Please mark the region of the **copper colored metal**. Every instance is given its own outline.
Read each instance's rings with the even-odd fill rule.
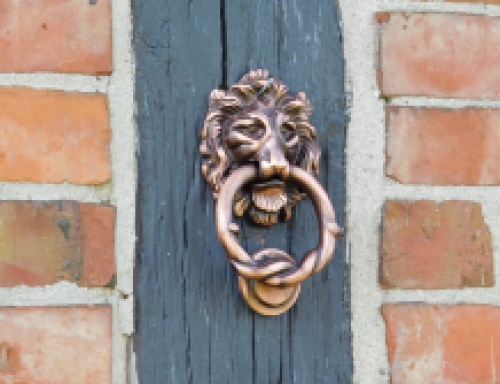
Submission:
[[[216,218],[218,236],[227,253],[230,262],[239,275],[239,290],[249,306],[263,315],[277,315],[289,309],[297,299],[300,289],[300,283],[312,274],[319,272],[332,257],[335,246],[335,237],[340,234],[340,229],[336,222],[333,208],[326,193],[316,179],[320,153],[314,128],[308,121],[311,110],[309,101],[303,92],[291,97],[288,93],[288,89],[281,81],[270,78],[266,70],[257,70],[249,73],[227,91],[216,90],[211,93],[209,109],[203,128],[200,150],[203,156],[202,171],[217,201]],[[300,264],[282,250],[265,249],[249,256],[237,241],[239,228],[233,221],[233,215],[246,216],[255,223],[268,226],[291,217],[293,206],[305,196],[312,200],[318,219],[320,233],[318,246],[305,254]]]

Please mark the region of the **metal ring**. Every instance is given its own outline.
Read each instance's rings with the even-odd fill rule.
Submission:
[[[255,290],[255,286],[246,285],[246,293],[242,291],[242,285],[240,280],[240,289],[247,303],[262,314],[275,314],[277,306],[272,298],[285,290],[293,287],[297,288],[307,277],[318,272],[325,267],[332,257],[335,249],[335,237],[340,234],[340,229],[336,222],[333,208],[327,194],[313,176],[299,167],[291,166],[288,178],[297,185],[307,194],[313,203],[317,216],[319,228],[319,245],[305,254],[301,262],[297,265],[292,258],[280,251],[263,250],[251,256],[239,245],[233,233],[232,210],[233,199],[236,192],[246,184],[258,178],[258,169],[252,165],[245,165],[233,171],[224,183],[219,196],[216,211],[216,220],[218,236],[227,253],[229,260],[241,278],[250,281],[258,282],[258,287],[264,285],[270,288],[271,292],[268,296],[270,300],[266,302]],[[252,305],[256,296],[266,308],[274,308],[273,313],[264,313]],[[280,313],[289,308],[294,303],[287,299],[283,301],[284,308]],[[298,296],[298,290],[290,290],[290,296]],[[267,257],[261,257],[263,253]]]

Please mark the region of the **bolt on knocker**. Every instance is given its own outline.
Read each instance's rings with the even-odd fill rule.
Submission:
[[[203,125],[200,149],[202,156],[202,171],[217,201],[216,218],[218,236],[227,253],[230,262],[239,275],[239,290],[250,307],[263,315],[277,315],[291,307],[298,297],[301,282],[311,275],[320,271],[332,257],[335,246],[335,238],[341,231],[336,222],[334,210],[327,195],[317,180],[320,152],[316,139],[316,129],[308,122],[311,111],[310,103],[304,92],[290,95],[286,86],[279,80],[269,77],[267,70],[256,70],[250,72],[228,90],[213,90],[210,96],[209,109]],[[242,249],[234,235],[239,229],[232,219],[233,215],[247,217],[256,224],[267,226],[290,219],[293,208],[300,200],[307,197],[312,200],[318,219],[320,231],[320,245],[306,254],[299,264],[285,252],[275,249],[265,249],[251,255]]]

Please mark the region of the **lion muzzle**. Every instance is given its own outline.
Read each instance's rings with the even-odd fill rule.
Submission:
[[[275,137],[271,136],[259,151],[257,157],[259,172],[259,179],[269,179],[273,177],[278,177],[285,180],[288,179],[290,172],[290,164],[286,158],[282,148],[282,143]]]

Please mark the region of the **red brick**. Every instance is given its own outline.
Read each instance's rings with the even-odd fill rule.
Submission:
[[[110,180],[110,156],[109,149],[111,134],[107,96],[100,94],[87,94],[19,88],[0,88],[0,173],[0,180],[48,183],[60,183],[64,181],[76,184],[100,184]]]
[[[452,110],[429,108],[387,107],[386,175],[401,183],[445,185],[500,185],[500,132],[500,109],[467,108]]]
[[[33,1],[1,0],[0,5],[0,72],[52,72],[94,74],[108,74],[112,71],[111,26],[110,0],[91,1],[87,0],[39,0]]]
[[[115,211],[114,207],[66,201],[62,202],[41,202],[3,201],[0,204],[0,287],[10,287],[18,285],[36,286],[52,284],[63,280],[77,283],[82,286],[103,286],[112,283],[116,270],[114,252],[114,229]]]
[[[387,328],[386,336],[391,373],[391,384],[402,384],[439,383],[460,384],[464,383],[483,384],[497,383],[500,370],[500,308],[488,306],[470,305],[446,306],[442,307],[431,305],[394,305],[384,305],[382,312]]]
[[[104,384],[111,383],[111,308],[107,306],[95,306],[93,307],[34,307],[0,308],[0,383],[27,384],[31,383],[72,384]]]
[[[387,201],[384,208],[381,248],[381,284],[384,289],[453,289],[467,287],[491,287],[494,283],[494,266],[491,233],[484,221],[480,204],[466,201],[446,201],[439,203],[432,201],[421,200],[417,201]]]
[[[500,95],[500,33],[500,18],[470,15],[419,13],[391,13],[387,21],[380,23],[380,71],[379,82],[383,94],[389,96],[405,95],[410,96],[428,96],[462,98],[498,99]]]

